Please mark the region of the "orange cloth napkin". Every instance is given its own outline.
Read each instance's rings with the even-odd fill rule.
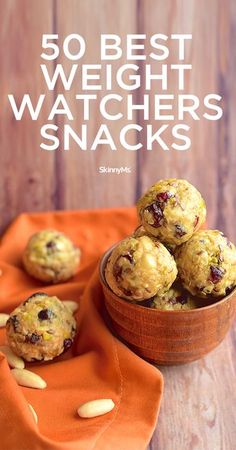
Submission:
[[[27,364],[27,368],[40,375],[47,383],[47,388],[42,391],[18,386],[12,376],[4,356],[0,352],[0,449],[5,450],[127,450],[144,450],[148,444],[156,424],[163,387],[162,376],[158,370],[137,356],[113,336],[106,326],[103,317],[104,304],[102,291],[99,281],[97,268],[99,259],[104,251],[115,242],[131,233],[136,226],[136,214],[134,208],[119,209],[23,214],[16,219],[3,236],[0,247],[0,268],[2,272],[0,279],[0,312],[10,312],[22,301],[34,292],[42,290],[63,300],[69,299],[80,302],[77,317],[79,328],[78,336],[71,352],[59,357],[54,362],[41,364]],[[82,250],[82,261],[78,275],[69,282],[53,286],[46,286],[27,275],[22,268],[21,255],[29,237],[35,232],[44,228],[54,228],[67,234]],[[106,415],[91,419],[79,418],[76,411],[80,404],[98,398],[112,398],[116,406],[112,412]],[[37,426],[28,407],[28,402],[33,406],[38,416]],[[5,329],[0,329],[0,344],[6,344]]]

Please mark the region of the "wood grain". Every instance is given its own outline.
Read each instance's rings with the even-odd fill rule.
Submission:
[[[217,159],[216,163],[218,171],[218,189],[216,201],[217,208],[216,223],[224,230],[235,243],[236,240],[235,214],[236,200],[235,178],[236,174],[236,154],[235,150],[236,142],[235,124],[236,102],[235,70],[236,64],[236,56],[234,51],[236,39],[236,5],[234,0],[229,0],[223,4],[219,1],[218,21],[219,19],[218,44],[218,77],[219,91],[223,97],[224,101],[224,120],[220,121],[218,131]]]
[[[40,69],[41,39],[42,33],[51,32],[53,19],[52,12],[52,1],[44,0],[40,2],[34,2],[33,8],[31,0],[22,0],[20,4],[13,0],[6,1],[0,0],[0,50],[1,72],[0,95],[1,99],[0,120],[0,165],[1,169],[0,186],[0,217],[1,229],[5,228],[9,221],[22,211],[49,209],[54,208],[54,188],[55,178],[53,153],[44,155],[40,148],[40,127],[45,123],[53,96],[47,96],[44,110],[38,121],[34,122],[26,115],[19,123],[15,120],[7,98],[8,93],[14,94],[17,101],[20,102],[24,93],[30,93],[33,102],[37,101],[38,95],[45,91]]]
[[[235,112],[235,84],[233,80],[236,64],[234,48],[235,38],[235,1],[220,2],[188,1],[158,1],[140,2],[139,32],[147,29],[150,34],[156,31],[168,34],[172,32],[184,32],[193,34],[193,43],[189,50],[188,58],[193,67],[186,91],[196,93],[201,98],[204,93],[215,92],[223,96],[224,117],[218,122],[199,122],[191,123],[191,133],[192,147],[190,153],[178,154],[172,151],[165,153],[156,148],[151,155],[143,152],[140,157],[142,171],[140,171],[140,191],[145,190],[151,182],[161,177],[173,176],[187,178],[201,190],[207,201],[209,226],[222,228],[234,241],[236,237],[234,211],[236,204],[234,182],[236,173],[235,154],[235,134],[233,127]],[[236,420],[235,403],[235,359],[236,345],[234,325],[227,337],[217,349],[199,361],[180,367],[159,367],[165,378],[165,390],[157,429],[149,446],[149,450],[202,450],[206,449],[223,450],[232,450],[235,445],[236,434],[235,427]],[[175,92],[176,88],[173,80],[171,80],[171,90]]]
[[[218,78],[218,40],[222,42],[222,54],[227,46],[223,36],[217,36],[219,14],[219,3],[211,0],[206,4],[205,0],[195,1],[152,0],[148,2],[140,1],[140,8],[139,32],[147,31],[149,35],[159,32],[169,36],[172,32],[192,34],[192,40],[186,44],[186,63],[192,64],[192,70],[186,77],[185,94],[196,94],[202,103],[204,95],[211,92],[218,93],[219,89]],[[153,150],[148,152],[140,152],[140,192],[145,191],[150,184],[161,178],[174,177],[187,179],[200,189],[206,199],[208,208],[208,221],[210,226],[216,226],[217,216],[217,201],[218,191],[220,187],[218,181],[219,174],[218,165],[218,138],[219,122],[213,122],[207,121],[203,118],[197,122],[186,117],[185,123],[191,128],[188,134],[192,142],[191,149],[184,152],[175,150],[163,151],[158,144],[155,144]],[[178,96],[177,77],[171,72],[169,78],[168,92]],[[178,62],[176,54],[177,46],[174,41],[170,41],[170,56],[167,64]],[[173,140],[171,133],[167,131],[164,138],[169,148]],[[152,72],[160,72],[160,63],[152,61]],[[155,130],[165,122],[151,120]],[[154,95],[159,85],[153,86],[151,94]],[[179,121],[171,122],[170,128]],[[140,96],[146,93],[141,89]],[[151,106],[153,112],[153,100]]]
[[[106,145],[101,145],[94,151],[81,151],[76,144],[72,144],[69,152],[57,152],[57,176],[59,176],[59,190],[58,207],[63,208],[69,207],[74,208],[105,207],[120,205],[131,205],[135,200],[135,191],[136,157],[135,152],[123,150],[119,144],[119,131],[126,123],[125,118],[118,121],[108,121],[99,116],[99,102],[104,93],[104,89],[100,91],[87,91],[91,94],[98,94],[98,99],[92,103],[88,128],[90,145],[96,134],[101,123],[107,124],[119,149],[113,151]],[[83,64],[100,64],[100,34],[111,33],[120,35],[122,40],[128,32],[136,32],[136,0],[126,2],[122,0],[95,2],[91,0],[84,1],[70,0],[57,3],[57,29],[61,43],[65,36],[74,30],[84,37],[87,45],[86,52],[82,60]],[[72,109],[76,118],[73,123],[73,128],[79,132],[82,122],[82,108],[79,103],[73,100],[73,96],[79,93],[78,83],[71,88],[70,95]],[[98,172],[100,166],[118,168],[127,166],[131,168],[133,175],[125,174],[119,175],[109,174],[105,175]],[[124,101],[117,112],[125,113],[125,104],[126,97],[120,88],[114,88],[115,93],[124,96]],[[58,61],[68,70],[71,66],[71,62],[62,54]],[[110,62],[114,73],[120,65],[125,63],[125,57],[119,60]],[[63,124],[69,122],[62,118],[58,123],[60,128],[59,135],[62,140]],[[130,134],[130,144],[134,143],[136,138],[135,133]],[[66,15],[67,21],[63,20]]]
[[[236,438],[234,405],[236,400],[235,390],[232,386],[232,382],[235,372],[233,351],[230,335],[215,351],[198,361],[187,365],[177,367],[161,368],[165,381],[165,392],[160,414],[158,427],[149,446],[150,450],[182,450],[202,450],[206,449],[223,450],[230,450],[234,448]]]

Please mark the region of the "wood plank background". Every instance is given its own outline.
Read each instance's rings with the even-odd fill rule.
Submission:
[[[0,218],[1,231],[19,212],[26,211],[104,207],[134,204],[138,196],[157,179],[165,177],[185,177],[200,189],[207,201],[209,226],[221,228],[232,240],[236,241],[235,215],[236,199],[235,179],[236,175],[236,133],[235,129],[236,97],[235,73],[236,69],[236,4],[235,0],[96,0],[0,0]],[[44,89],[45,84],[40,71],[41,35],[45,33],[59,33],[61,42],[66,35],[75,32],[83,34],[88,44],[85,62],[98,63],[98,43],[100,33],[117,33],[124,37],[128,33],[145,33],[149,36],[154,33],[193,33],[193,40],[187,53],[188,60],[193,66],[185,92],[195,93],[201,97],[211,91],[223,95],[224,117],[218,122],[203,121],[191,123],[192,149],[187,152],[165,152],[156,147],[150,152],[145,151],[131,152],[120,149],[115,153],[102,146],[95,152],[81,152],[74,147],[69,151],[44,152],[39,150],[40,139],[39,130],[45,120],[59,88],[47,98],[46,107],[38,122],[33,122],[26,118],[19,122],[14,121],[6,100],[7,93],[13,93],[20,99],[24,92],[29,92],[35,100]],[[161,368],[165,378],[165,393],[157,429],[149,446],[149,450],[234,450],[236,440],[236,372],[236,328],[234,327],[219,348],[202,360],[182,367]],[[127,165],[132,168],[132,175],[102,175],[97,172],[100,165],[118,167]],[[89,129],[96,130],[100,120],[97,114],[98,103],[94,102]],[[125,121],[109,123],[114,139]],[[78,113],[78,120],[73,124],[80,126],[80,110],[76,104],[72,106]],[[171,78],[169,91],[176,92],[175,80]],[[137,94],[137,101],[141,102],[144,91],[142,87]],[[58,62],[69,68],[68,63],[61,55]],[[138,113],[136,119],[143,126],[142,114]],[[66,121],[61,118],[56,122],[61,128]],[[134,132],[130,139],[135,143],[137,136]],[[75,95],[75,86],[67,97]],[[122,63],[113,62],[114,69]]]

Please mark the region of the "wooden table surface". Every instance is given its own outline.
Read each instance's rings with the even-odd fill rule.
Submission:
[[[0,99],[0,224],[2,232],[17,214],[23,211],[36,211],[56,209],[73,209],[132,205],[143,191],[159,178],[172,177],[184,177],[199,188],[207,202],[209,227],[217,227],[223,230],[232,240],[236,241],[235,215],[236,199],[236,129],[235,125],[236,85],[235,81],[236,63],[236,0],[124,0],[4,0],[0,0]],[[195,93],[201,98],[212,91],[223,96],[224,115],[220,121],[212,122],[204,120],[189,123],[192,146],[188,152],[164,151],[155,145],[152,151],[141,150],[132,152],[120,148],[115,152],[102,145],[95,151],[80,151],[75,144],[66,152],[61,149],[54,152],[40,151],[40,127],[47,122],[47,116],[58,92],[63,92],[59,85],[54,92],[47,93],[45,107],[38,121],[32,123],[27,116],[20,122],[15,122],[7,100],[7,94],[12,93],[20,100],[24,93],[30,93],[33,99],[45,90],[45,84],[40,69],[41,39],[43,33],[58,33],[60,45],[65,35],[75,32],[83,35],[87,41],[87,52],[82,63],[99,63],[99,34],[104,33],[118,33],[124,40],[127,33],[145,33],[149,36],[155,33],[193,33],[193,41],[187,48],[187,62],[193,64],[193,68],[187,79],[185,93]],[[213,352],[201,360],[185,366],[160,368],[165,377],[165,391],[158,425],[148,450],[234,450],[236,443],[236,332],[235,325],[223,343]],[[115,175],[99,175],[98,168],[103,165],[114,167],[129,166],[132,170],[131,174]],[[92,106],[89,133],[99,128],[98,103],[104,92],[100,91],[98,100]],[[76,84],[67,95],[77,116],[73,125],[75,129],[81,126],[81,110],[77,107],[73,98],[77,92]],[[118,139],[119,131],[126,123],[125,118],[117,122],[109,122],[114,139]],[[62,132],[66,119],[62,116],[56,122],[59,127],[58,135],[62,138]],[[61,54],[57,61],[69,71],[70,63]],[[177,93],[176,81],[170,77],[168,92]],[[138,112],[134,121],[145,127],[142,114]],[[143,87],[137,92],[137,104],[142,102],[144,92]],[[175,49],[172,43],[169,63],[175,62]],[[112,62],[113,70],[126,61],[125,56],[118,62]],[[138,134],[130,134],[130,142],[136,142]],[[145,144],[145,133],[141,133],[141,141]],[[49,70],[53,69],[53,62],[48,62]],[[167,134],[166,140],[171,144],[171,137]],[[159,68],[152,62],[153,71]],[[125,101],[120,111],[125,112]],[[152,126],[157,127],[156,122],[151,120]]]
[[[164,397],[159,418],[158,425],[148,449],[153,450],[234,450],[236,440],[236,414],[235,407],[236,403],[235,380],[236,371],[235,356],[235,326],[221,345],[201,360],[183,366],[159,367],[164,377],[165,383]]]

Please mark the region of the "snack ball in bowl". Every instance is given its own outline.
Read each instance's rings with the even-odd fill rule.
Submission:
[[[217,230],[202,230],[195,233],[190,240],[181,246],[176,250],[175,254],[179,275],[185,288],[194,295],[204,298],[211,296],[214,297],[222,297],[228,294],[236,285],[236,247],[225,237],[223,233]]]
[[[139,237],[144,236],[148,236],[153,239],[154,237],[154,236],[147,232],[143,225],[140,225],[140,226],[136,228],[132,235],[132,236],[136,238]],[[172,244],[163,243],[169,252],[173,255],[174,255],[175,250],[177,247],[176,245]]]
[[[51,360],[71,347],[76,331],[76,322],[69,308],[62,303],[57,297],[38,292],[34,294],[21,304],[11,313],[6,325],[7,340],[13,352],[22,357],[27,361],[46,361]]]
[[[186,290],[181,286],[179,282],[176,282],[167,292],[162,295],[156,295],[153,299],[151,303],[150,307],[154,309],[168,311],[182,311],[194,309],[198,307],[197,300]]]
[[[158,238],[162,243],[169,244],[179,245],[187,241],[200,226],[204,223],[206,216],[206,208],[205,203],[201,195],[197,189],[187,181],[182,179],[166,179],[158,182],[149,189],[146,194],[141,197],[137,204],[138,213],[142,224],[147,232]]]
[[[138,238],[144,236],[150,236],[148,237],[153,238],[153,235],[152,235],[146,231],[144,227],[141,225],[137,227],[134,231],[132,235],[133,237]]]
[[[166,292],[176,279],[177,273],[176,264],[172,256],[165,247],[158,241],[147,236],[131,237],[125,239],[118,244],[112,252],[105,269],[105,275],[106,281],[113,292],[119,296],[131,301],[141,301],[150,298],[158,293],[160,294]]]
[[[46,229],[34,234],[30,239],[23,253],[23,262],[25,269],[28,273],[30,275],[46,283],[59,283],[67,280],[77,273],[81,253],[79,249],[75,247],[72,241],[64,234],[55,230]]]

